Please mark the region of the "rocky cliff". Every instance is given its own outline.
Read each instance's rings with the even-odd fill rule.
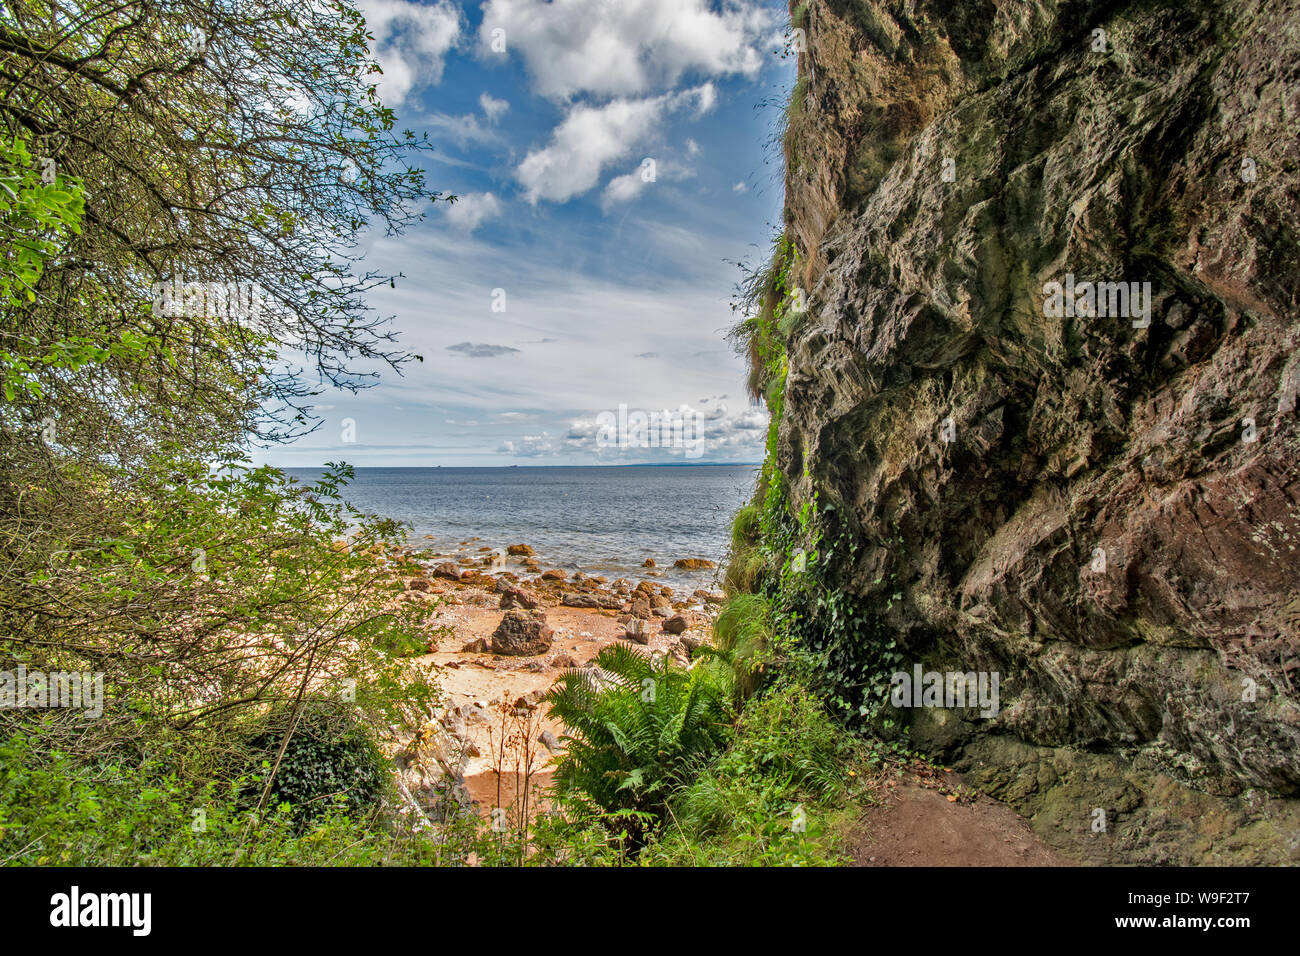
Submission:
[[[786,227],[808,311],[783,337],[789,365],[775,457],[795,499],[831,504],[861,545],[847,579],[865,601],[884,579],[900,596],[887,613],[909,659],[937,670],[1000,674],[998,716],[932,708],[910,711],[912,740],[968,772],[974,783],[1018,808],[1049,842],[1089,862],[1300,862],[1300,456],[1297,296],[1300,286],[1299,216],[1300,2],[1132,2],[1092,0],[815,0],[792,9],[800,70],[787,135]]]

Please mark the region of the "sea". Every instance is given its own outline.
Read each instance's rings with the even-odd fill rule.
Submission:
[[[354,480],[343,490],[343,497],[360,510],[400,520],[409,525],[408,544],[450,556],[476,553],[485,547],[504,550],[507,545],[523,543],[532,547],[541,566],[613,577],[644,577],[643,562],[649,557],[657,563],[657,579],[674,587],[712,587],[715,571],[685,572],[671,567],[677,559],[702,558],[721,564],[725,558],[733,516],[752,494],[758,473],[758,465],[690,465],[670,466],[356,468]],[[321,469],[292,468],[285,471],[305,484],[321,476]]]

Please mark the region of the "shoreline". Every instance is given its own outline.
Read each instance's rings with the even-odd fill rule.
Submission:
[[[470,537],[449,548],[407,544],[376,549],[376,558],[404,583],[398,601],[436,601],[426,653],[410,660],[433,671],[444,698],[433,722],[399,740],[397,760],[401,780],[426,813],[445,806],[449,781],[454,801],[487,817],[497,803],[498,783],[493,757],[503,711],[530,712],[531,744],[537,744],[530,789],[534,797],[549,784],[555,756],[562,751],[563,724],[546,717],[539,700],[564,670],[594,668],[593,659],[604,648],[620,641],[646,654],[662,654],[688,668],[694,648],[711,642],[712,620],[725,595],[699,586],[688,592],[661,579],[668,569],[647,566],[616,579],[541,565],[528,545],[493,547]],[[509,614],[546,634],[532,653],[493,653],[493,637]],[[676,568],[677,573],[713,583],[717,566],[699,558],[681,561],[708,565],[697,569]],[[514,793],[512,763],[501,778],[502,799],[509,805]],[[540,742],[546,734],[554,751]],[[350,546],[340,539],[335,548]]]

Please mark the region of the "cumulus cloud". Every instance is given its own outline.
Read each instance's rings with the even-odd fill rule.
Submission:
[[[717,96],[710,83],[683,92],[636,100],[619,99],[600,106],[579,105],[573,108],[553,133],[546,147],[529,152],[516,171],[517,178],[534,204],[540,199],[563,202],[596,186],[604,169],[609,165],[629,157],[650,140],[664,117],[675,110],[694,107],[698,111],[712,105]],[[632,198],[641,188],[628,180],[615,189],[621,198]]]
[[[483,51],[489,51],[494,30],[503,30],[508,52],[521,55],[537,93],[552,100],[567,101],[579,94],[625,97],[674,86],[685,76],[756,76],[764,61],[760,49],[775,22],[771,12],[755,0],[724,0],[720,5],[706,0],[488,0],[479,33]]]
[[[607,211],[614,205],[632,200],[642,193],[652,183],[660,180],[677,181],[688,178],[694,174],[692,169],[669,159],[655,162],[655,176],[650,178],[643,163],[629,173],[615,177],[608,182],[602,196],[602,206]]]
[[[746,192],[748,188],[746,184],[742,181],[733,185],[732,191],[738,193],[742,193]]]
[[[444,215],[450,225],[465,232],[472,232],[484,222],[499,216],[502,211],[502,202],[491,192],[477,194],[468,194],[459,196],[456,202],[444,205]]]
[[[617,436],[610,433],[610,422],[619,413],[609,410],[603,423],[598,415],[574,419],[562,437],[546,432],[503,441],[498,448],[498,452],[519,457],[594,457],[606,461],[627,461],[712,458],[762,457],[769,418],[765,409],[750,407],[735,415],[728,415],[725,406],[706,411],[683,404],[675,408],[653,409],[627,409],[629,447],[619,448]],[[685,424],[675,443],[661,448],[657,440],[643,437],[639,440],[631,422],[638,412],[644,413],[647,420],[653,413],[680,419]],[[664,441],[668,439],[668,432],[659,432]],[[697,416],[698,427],[690,423]]]
[[[405,0],[359,0],[358,5],[374,38],[369,51],[384,73],[375,79],[381,99],[388,106],[400,105],[413,90],[440,82],[447,53],[456,45],[461,29],[461,15],[457,5],[447,0],[427,4]]]
[[[467,341],[446,347],[447,351],[460,353],[472,358],[485,358],[496,357],[519,352],[516,348],[500,345],[477,343],[472,343]]]
[[[508,111],[510,105],[507,100],[494,98],[486,91],[480,95],[479,101],[481,109],[490,123],[496,123],[504,113]]]

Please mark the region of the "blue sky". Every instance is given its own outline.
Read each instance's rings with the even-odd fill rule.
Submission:
[[[401,237],[367,236],[366,266],[406,276],[372,293],[367,305],[393,319],[403,345],[426,359],[356,395],[331,390],[318,398],[319,430],[291,444],[257,451],[257,460],[292,468],[341,459],[359,466],[425,465],[622,464],[663,461],[758,461],[768,419],[745,397],[743,366],[722,337],[734,320],[728,304],[740,272],[731,262],[765,259],[782,202],[778,152],[769,144],[795,65],[781,54],[786,5],[768,0],[489,0],[484,4],[359,0],[376,41],[373,53],[384,71],[379,90],[404,127],[427,133],[437,149],[425,160],[430,188],[458,194]],[[690,409],[703,417],[704,450],[602,447],[595,418],[623,404],[632,410]]]

